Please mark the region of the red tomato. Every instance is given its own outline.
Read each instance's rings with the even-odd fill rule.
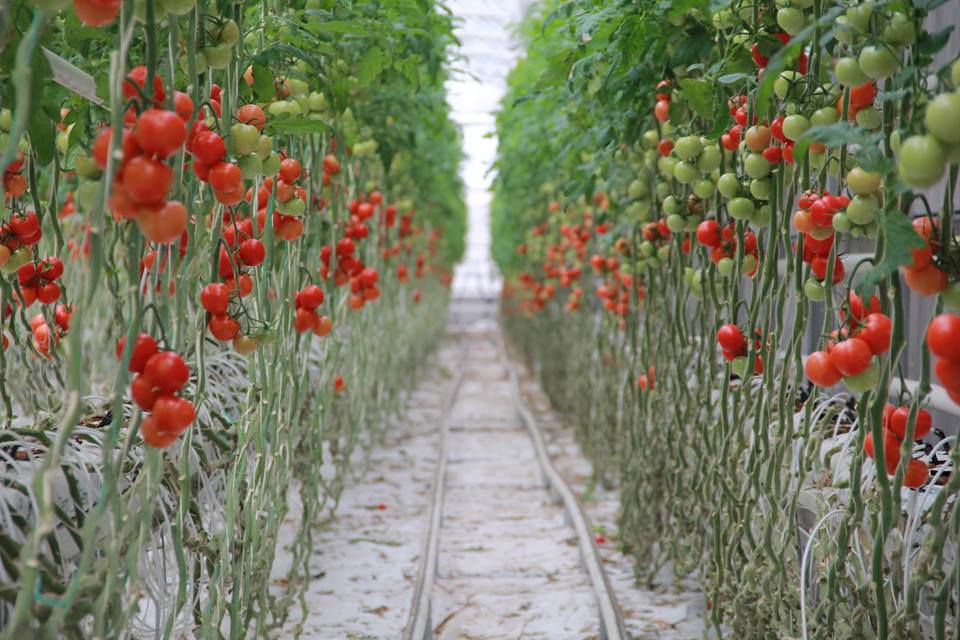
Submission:
[[[909,267],[903,268],[903,277],[910,289],[920,295],[925,296],[935,295],[944,289],[948,283],[948,274],[930,263],[924,266],[916,269]]]
[[[187,383],[189,376],[189,370],[182,358],[173,351],[164,351],[151,356],[146,362],[143,372],[149,382],[162,393],[174,393]]]
[[[236,337],[240,331],[240,326],[238,321],[225,313],[212,315],[208,322],[208,327],[211,333],[217,340],[224,341],[229,341]]]
[[[103,27],[112,23],[119,13],[122,4],[122,0],[74,0],[74,11],[78,19],[84,24],[91,27]]]
[[[903,486],[910,488],[916,488],[921,486],[929,480],[929,466],[923,460],[915,459],[911,459],[908,463],[903,480]]]
[[[144,111],[137,119],[133,133],[139,146],[144,152],[154,154],[162,158],[168,157],[180,150],[186,140],[187,132],[185,122],[176,112],[163,109],[152,108]]]
[[[130,386],[131,396],[135,403],[143,409],[147,411],[152,409],[157,397],[152,385],[143,374],[137,374],[133,379]]]
[[[210,131],[203,131],[196,136],[192,144],[192,153],[196,159],[208,167],[213,166],[221,162],[226,157],[226,146],[221,136],[214,132]]]
[[[130,70],[123,84],[122,90],[124,98],[128,99],[139,98],[146,85],[148,71],[146,65],[140,65]],[[155,101],[161,102],[165,99],[165,94],[162,79],[158,74],[155,74],[153,80],[153,96]],[[90,0],[93,4],[106,5],[116,3],[118,10],[121,2],[114,0]]]
[[[226,284],[220,283],[212,283],[205,286],[201,292],[201,304],[208,313],[215,314],[221,314],[226,313],[229,305],[229,290]]]
[[[173,182],[173,172],[170,166],[160,161],[141,154],[127,162],[122,172],[122,185],[125,192],[133,202],[142,205],[154,205],[163,202],[169,192]]]
[[[843,375],[835,366],[829,353],[822,351],[818,351],[811,354],[807,359],[805,365],[805,372],[810,381],[816,385],[824,388],[833,386],[840,381]]]
[[[723,350],[739,354],[746,349],[746,341],[740,329],[733,323],[722,325],[717,332],[717,340]]]
[[[239,122],[252,125],[262,132],[266,121],[266,116],[263,110],[255,104],[247,104],[238,108],[236,112],[236,117]]]
[[[894,474],[900,459],[900,447],[901,443],[888,429],[883,429],[884,440],[883,444],[884,448],[885,467],[888,474]],[[869,458],[876,460],[872,433],[867,433],[864,442],[864,450]]]
[[[303,333],[312,330],[317,324],[319,320],[319,315],[313,310],[302,307],[296,310],[294,322],[294,328],[299,333]]]
[[[140,333],[136,338],[128,369],[132,372],[142,372],[148,360],[158,352],[158,345],[153,337],[145,333]],[[125,343],[126,335],[117,342],[116,349],[116,354],[118,359],[122,359]]]
[[[289,158],[282,161],[279,172],[279,178],[288,183],[293,183],[301,176],[301,164],[295,159]]]
[[[832,365],[844,376],[854,376],[864,371],[871,362],[872,354],[869,344],[860,338],[850,338],[833,346],[829,353]]]
[[[324,300],[324,295],[323,291],[319,286],[313,285],[307,285],[298,295],[298,302],[301,307],[311,310],[314,310],[322,304]]]
[[[242,242],[239,247],[238,252],[239,259],[244,265],[253,267],[262,263],[265,258],[265,249],[263,243],[257,239],[249,239]]]
[[[221,162],[211,167],[208,174],[208,181],[215,191],[226,193],[234,192],[239,189],[242,190],[242,174],[238,166],[229,162]]]
[[[890,318],[884,314],[880,313],[872,313],[867,316],[864,322],[861,329],[854,335],[868,344],[871,350],[874,355],[879,355],[888,351],[890,347],[892,327],[892,322]]]
[[[939,357],[954,362],[960,361],[960,315],[949,313],[944,313],[937,316],[931,321],[926,333],[927,344],[930,352]]]
[[[167,448],[176,441],[178,434],[167,432],[160,430],[156,422],[152,416],[147,416],[142,422],[140,426],[141,434],[146,444],[156,448]]]
[[[906,435],[906,431],[909,414],[909,407],[905,406],[901,406],[892,413],[889,420],[889,430],[902,441]],[[927,411],[920,409],[917,416],[914,434],[914,440],[919,440],[929,433],[932,427],[932,419],[930,415]]]
[[[195,409],[193,403],[186,399],[171,395],[162,395],[157,398],[152,410],[152,416],[159,431],[170,433],[180,434],[192,423],[195,417]]]
[[[332,331],[333,325],[332,320],[327,316],[320,316],[316,324],[313,328],[313,334],[322,337],[327,335]]]
[[[163,244],[175,242],[180,239],[187,226],[188,218],[188,213],[183,204],[177,201],[172,200],[166,202],[163,206],[154,209],[148,208],[141,209],[136,219],[141,232],[152,242]]]

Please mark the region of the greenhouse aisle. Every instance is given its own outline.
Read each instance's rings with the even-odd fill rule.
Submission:
[[[334,520],[314,527],[314,555],[308,559],[309,581],[304,606],[294,605],[284,628],[275,638],[329,638],[398,639],[409,617],[428,521],[430,497],[446,400],[455,393],[447,420],[447,464],[436,579],[432,586],[432,621],[435,637],[449,640],[539,638],[555,640],[596,638],[599,623],[594,595],[579,558],[576,535],[544,484],[531,441],[515,410],[508,371],[499,346],[503,338],[489,302],[454,300],[446,335],[407,398],[405,413],[388,432],[387,440],[373,448],[361,479],[344,489]],[[649,591],[636,587],[632,562],[616,548],[617,492],[590,488],[591,467],[573,441],[572,433],[552,411],[535,381],[521,373],[521,390],[543,430],[553,462],[586,505],[603,559],[632,637],[687,639],[702,637],[702,597],[694,592],[674,593],[665,587]],[[283,527],[274,577],[285,576],[292,560],[285,547],[300,524],[294,489],[291,493],[291,513]]]

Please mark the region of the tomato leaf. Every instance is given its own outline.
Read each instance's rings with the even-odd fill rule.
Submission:
[[[373,46],[365,52],[360,61],[359,71],[357,76],[360,84],[365,86],[370,84],[380,73],[384,67],[385,59],[383,51],[377,46]]]
[[[273,134],[300,134],[323,133],[331,131],[330,125],[322,120],[299,116],[297,117],[275,118],[268,119],[266,129]]]
[[[832,146],[837,146],[841,144],[856,144],[862,146],[877,145],[881,140],[880,134],[871,134],[863,128],[843,121],[828,125],[816,125],[808,129],[794,147],[794,155],[798,162],[805,157],[811,143],[816,142],[828,143]]]
[[[316,29],[321,32],[336,33],[347,35],[365,36],[370,34],[369,30],[358,23],[354,22],[340,21],[328,21],[326,22],[321,22],[315,25]]]
[[[743,81],[751,77],[749,74],[740,72],[735,73],[727,73],[717,78],[718,84],[728,85]]]
[[[865,273],[855,287],[858,294],[865,298],[871,294],[876,286],[880,284],[885,278],[896,272],[899,267],[911,264],[913,259],[911,249],[921,249],[925,244],[924,240],[914,231],[912,224],[908,217],[900,211],[880,208],[876,212],[876,218],[881,230],[883,241],[883,254],[881,260]]]
[[[275,94],[274,75],[269,68],[261,64],[254,64],[252,71],[254,81],[252,87],[253,94],[257,101],[264,102],[272,100]]]
[[[714,90],[713,84],[705,80],[699,79],[684,78],[679,81],[681,87],[685,98],[692,109],[704,119],[711,119],[713,114]]]

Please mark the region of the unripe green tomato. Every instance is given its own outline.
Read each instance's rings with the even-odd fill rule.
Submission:
[[[805,295],[809,300],[817,302],[825,300],[825,289],[822,283],[812,277],[805,281],[803,289]]]
[[[895,153],[899,153],[901,148],[901,135],[899,130],[895,130],[891,132],[889,141],[891,150]]]
[[[677,156],[683,160],[691,160],[697,157],[702,150],[703,146],[699,136],[688,135],[680,138],[675,142],[674,151]]]
[[[772,189],[772,181],[768,178],[763,178],[751,180],[749,189],[750,193],[756,200],[768,200]]]
[[[873,239],[877,238],[879,231],[879,224],[876,220],[865,227],[862,228],[865,230],[865,237]]]
[[[178,16],[183,16],[190,12],[196,4],[196,0],[160,0],[160,4],[165,11]]]
[[[900,58],[895,54],[885,45],[867,45],[861,50],[858,61],[863,72],[870,78],[876,80],[885,78],[894,74],[900,66]]]
[[[914,25],[905,14],[898,12],[894,12],[891,16],[888,23],[883,32],[883,38],[888,44],[896,46],[904,46],[912,44],[916,38],[916,31]]]
[[[778,9],[776,18],[778,24],[786,34],[793,36],[800,32],[804,27],[806,23],[806,19],[802,11],[796,8],[791,7]]]
[[[756,153],[751,153],[746,157],[744,164],[744,168],[748,176],[752,178],[763,178],[769,175],[771,171],[771,165],[762,154]]]
[[[669,245],[664,245],[659,247],[657,251],[657,257],[659,261],[665,262],[669,256],[670,249]]]
[[[730,171],[721,175],[717,183],[717,188],[722,195],[727,198],[734,198],[739,194],[741,185],[736,175]]]
[[[735,261],[729,257],[722,257],[717,263],[717,270],[720,275],[725,278],[728,278],[734,273]]]
[[[257,145],[256,152],[263,160],[267,159],[273,151],[273,138],[265,135],[260,135]]]
[[[651,269],[654,269],[660,265],[660,262],[656,256],[652,256],[646,259],[646,266]]]
[[[646,240],[640,244],[640,251],[643,256],[648,257],[653,256],[656,250],[655,245],[651,242]]]
[[[69,131],[58,131],[55,137],[55,143],[58,150],[62,155],[66,154],[69,148]]]
[[[0,131],[8,132],[12,124],[12,111],[8,108],[2,108],[0,111]]]
[[[785,71],[782,71],[774,82],[774,92],[781,100],[786,99],[794,83],[802,79],[802,75],[795,71],[789,70]]]
[[[847,17],[842,15],[837,18],[835,22],[834,34],[837,40],[842,43],[850,46],[854,40],[854,33],[850,26]]]
[[[685,218],[684,228],[683,230],[687,232],[695,232],[698,226],[701,221],[701,216],[697,215],[691,215]]]
[[[867,129],[872,130],[879,128],[882,124],[882,114],[880,110],[873,106],[868,106],[858,111],[856,117],[857,124]]]
[[[851,220],[845,212],[839,212],[834,214],[831,221],[832,226],[837,232],[844,233],[850,232],[853,227]]]
[[[937,183],[943,175],[945,164],[945,151],[941,143],[933,135],[916,135],[910,137],[902,143],[898,165],[898,170],[901,180],[911,188],[925,188],[930,187]]]
[[[872,2],[864,2],[859,5],[848,8],[846,12],[846,18],[850,27],[861,33],[866,33],[869,28],[870,18],[872,14],[874,6]]]
[[[306,95],[299,95],[295,96],[292,96],[291,100],[294,104],[298,105],[298,112],[302,114],[306,114],[310,112],[309,105],[309,101]]]
[[[873,389],[877,384],[879,377],[879,370],[876,364],[872,362],[863,372],[855,376],[847,376],[842,379],[844,384],[852,393],[864,393]]]
[[[728,212],[732,218],[740,220],[748,219],[754,212],[755,206],[750,199],[743,197],[737,197],[730,200],[727,205]]]
[[[689,266],[684,267],[683,279],[686,284],[690,284],[693,281],[694,271],[693,267]]]
[[[684,230],[685,222],[683,217],[677,214],[672,214],[667,217],[666,220],[667,225],[671,232],[678,233]]]
[[[659,141],[659,135],[655,129],[649,129],[644,132],[642,138],[642,144],[649,149],[655,149]]]
[[[711,179],[703,178],[696,183],[693,189],[694,194],[698,197],[706,199],[712,197],[716,189],[716,185]]]
[[[674,168],[674,176],[676,180],[683,184],[689,184],[701,176],[701,173],[695,165],[682,160],[675,163]]]
[[[664,212],[668,215],[678,214],[681,210],[681,205],[679,200],[673,195],[669,195],[663,200],[662,205]]]
[[[808,154],[809,161],[812,167],[817,168],[818,170],[823,168],[826,160],[826,153],[819,153],[811,151]]]
[[[772,218],[772,211],[769,204],[765,204],[756,208],[749,221],[755,226],[759,228],[767,227],[770,223]]]
[[[749,362],[747,358],[743,356],[738,356],[731,361],[731,371],[741,378],[745,376],[747,371]]]
[[[947,164],[960,164],[960,144],[955,144],[953,145],[945,146],[946,160]]]
[[[32,252],[27,246],[22,246],[11,254],[10,258],[0,267],[4,272],[9,273],[14,272],[32,260]]]
[[[207,66],[213,69],[222,69],[227,67],[232,58],[232,50],[230,46],[221,44],[205,47],[201,52]]]
[[[937,137],[940,141],[951,144],[960,142],[960,93],[948,92],[937,96],[927,105],[924,118],[924,125],[929,133]]]
[[[810,127],[810,121],[803,115],[796,114],[787,116],[783,122],[783,135],[793,142],[797,142]]]
[[[652,205],[650,201],[645,201],[638,203],[638,219],[642,222],[648,222],[652,220],[653,216],[653,210]]]
[[[314,91],[309,93],[308,98],[308,105],[311,112],[324,112],[327,108],[327,104],[325,96],[322,92]]]
[[[955,311],[960,310],[960,282],[956,281],[949,283],[945,289],[941,291],[940,295],[944,305],[948,309]]]
[[[293,198],[285,203],[277,202],[276,207],[278,212],[284,215],[300,217],[306,211],[306,205],[305,201],[297,198]]]
[[[874,195],[867,195],[863,196],[857,195],[849,203],[846,210],[846,215],[853,224],[860,225],[867,225],[874,221],[875,217],[875,212],[879,206],[879,201]]]
[[[660,129],[663,136],[668,138],[673,131],[673,125],[669,121],[667,122],[661,123]]]
[[[836,109],[832,107],[824,107],[812,112],[810,119],[811,125],[829,125],[835,123],[840,119]]]
[[[261,157],[255,153],[250,153],[250,154],[240,157],[237,163],[241,171],[243,178],[248,179],[252,179],[261,174],[263,167],[263,161]]]
[[[696,297],[701,298],[703,295],[703,288],[702,281],[698,279],[693,279],[690,284],[691,293],[693,293]]]
[[[697,165],[702,174],[708,174],[714,171],[719,167],[722,160],[722,155],[719,148],[715,145],[709,144],[704,146],[698,158]]]
[[[658,157],[657,151],[652,149],[644,151],[643,162],[645,168],[650,169],[656,166],[656,162]]]
[[[240,39],[240,31],[239,27],[235,21],[231,19],[227,19],[222,24],[217,34],[217,39],[219,44],[229,47],[232,47],[238,43]]]
[[[749,274],[754,271],[757,265],[757,261],[756,257],[752,254],[743,255],[743,259],[741,269],[741,273],[745,274]]]
[[[287,81],[287,85],[290,89],[290,95],[294,97],[301,96],[307,96],[309,92],[309,86],[307,82],[298,78],[289,78]]]
[[[656,184],[655,192],[658,198],[662,199],[667,197],[670,193],[670,186],[667,182],[661,181]]]
[[[261,136],[257,128],[253,125],[237,122],[231,126],[230,135],[234,153],[239,156],[246,156],[257,151]]]
[[[76,155],[75,160],[75,169],[78,176],[90,180],[97,180],[102,176],[102,172],[96,162],[85,154],[81,152]]]
[[[279,154],[274,152],[265,159],[263,159],[262,170],[263,176],[275,176],[279,171],[281,163],[281,159]]]
[[[81,181],[76,191],[76,200],[81,209],[88,211],[92,211],[96,205],[102,185],[99,180],[85,180]]]
[[[855,238],[861,238],[865,237],[866,233],[866,227],[856,226],[852,226],[849,231],[850,235]]]
[[[198,51],[194,57],[194,62],[197,73],[202,73],[206,71],[208,67],[205,56],[202,51]],[[188,56],[185,54],[179,57],[178,61],[182,71],[186,74],[190,73]]]
[[[658,168],[661,174],[668,177],[673,177],[676,164],[678,162],[675,158],[668,156],[660,158],[658,162]]]

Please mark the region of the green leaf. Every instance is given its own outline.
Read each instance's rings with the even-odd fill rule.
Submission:
[[[881,136],[877,134],[871,134],[865,129],[847,122],[838,122],[830,125],[816,125],[807,130],[794,147],[794,156],[798,162],[804,158],[811,143],[816,142],[828,143],[831,147],[843,144],[857,144],[861,146],[875,145],[879,143]]]
[[[330,125],[322,120],[297,116],[299,117],[275,118],[268,119],[266,127],[269,133],[276,134],[302,134],[325,133],[331,131]]]
[[[262,102],[266,102],[272,100],[275,93],[274,76],[271,70],[267,67],[261,64],[254,64],[252,69],[253,79],[252,91],[257,101]]]
[[[27,130],[29,134],[31,146],[36,154],[39,165],[45,166],[53,160],[55,149],[55,121],[49,117],[42,108],[33,108],[27,123]]]
[[[336,21],[328,21],[326,22],[320,22],[315,25],[316,30],[322,32],[362,36],[371,35],[368,29],[356,22]]]
[[[740,72],[732,73],[725,74],[717,78],[718,84],[728,85],[743,81],[751,77],[749,74]]]
[[[881,228],[883,243],[883,256],[880,262],[867,271],[855,287],[858,294],[865,298],[871,294],[876,286],[902,266],[911,264],[913,260],[912,250],[923,248],[925,244],[924,240],[914,231],[911,221],[906,215],[897,210],[887,210],[881,209],[876,212],[877,220]]]
[[[681,87],[684,95],[688,103],[693,110],[704,119],[711,119],[713,114],[714,90],[714,86],[709,81],[697,79],[685,78],[678,81]]]
[[[367,50],[361,59],[358,77],[360,84],[365,86],[370,84],[380,73],[384,66],[384,53],[379,47],[375,46]]]

